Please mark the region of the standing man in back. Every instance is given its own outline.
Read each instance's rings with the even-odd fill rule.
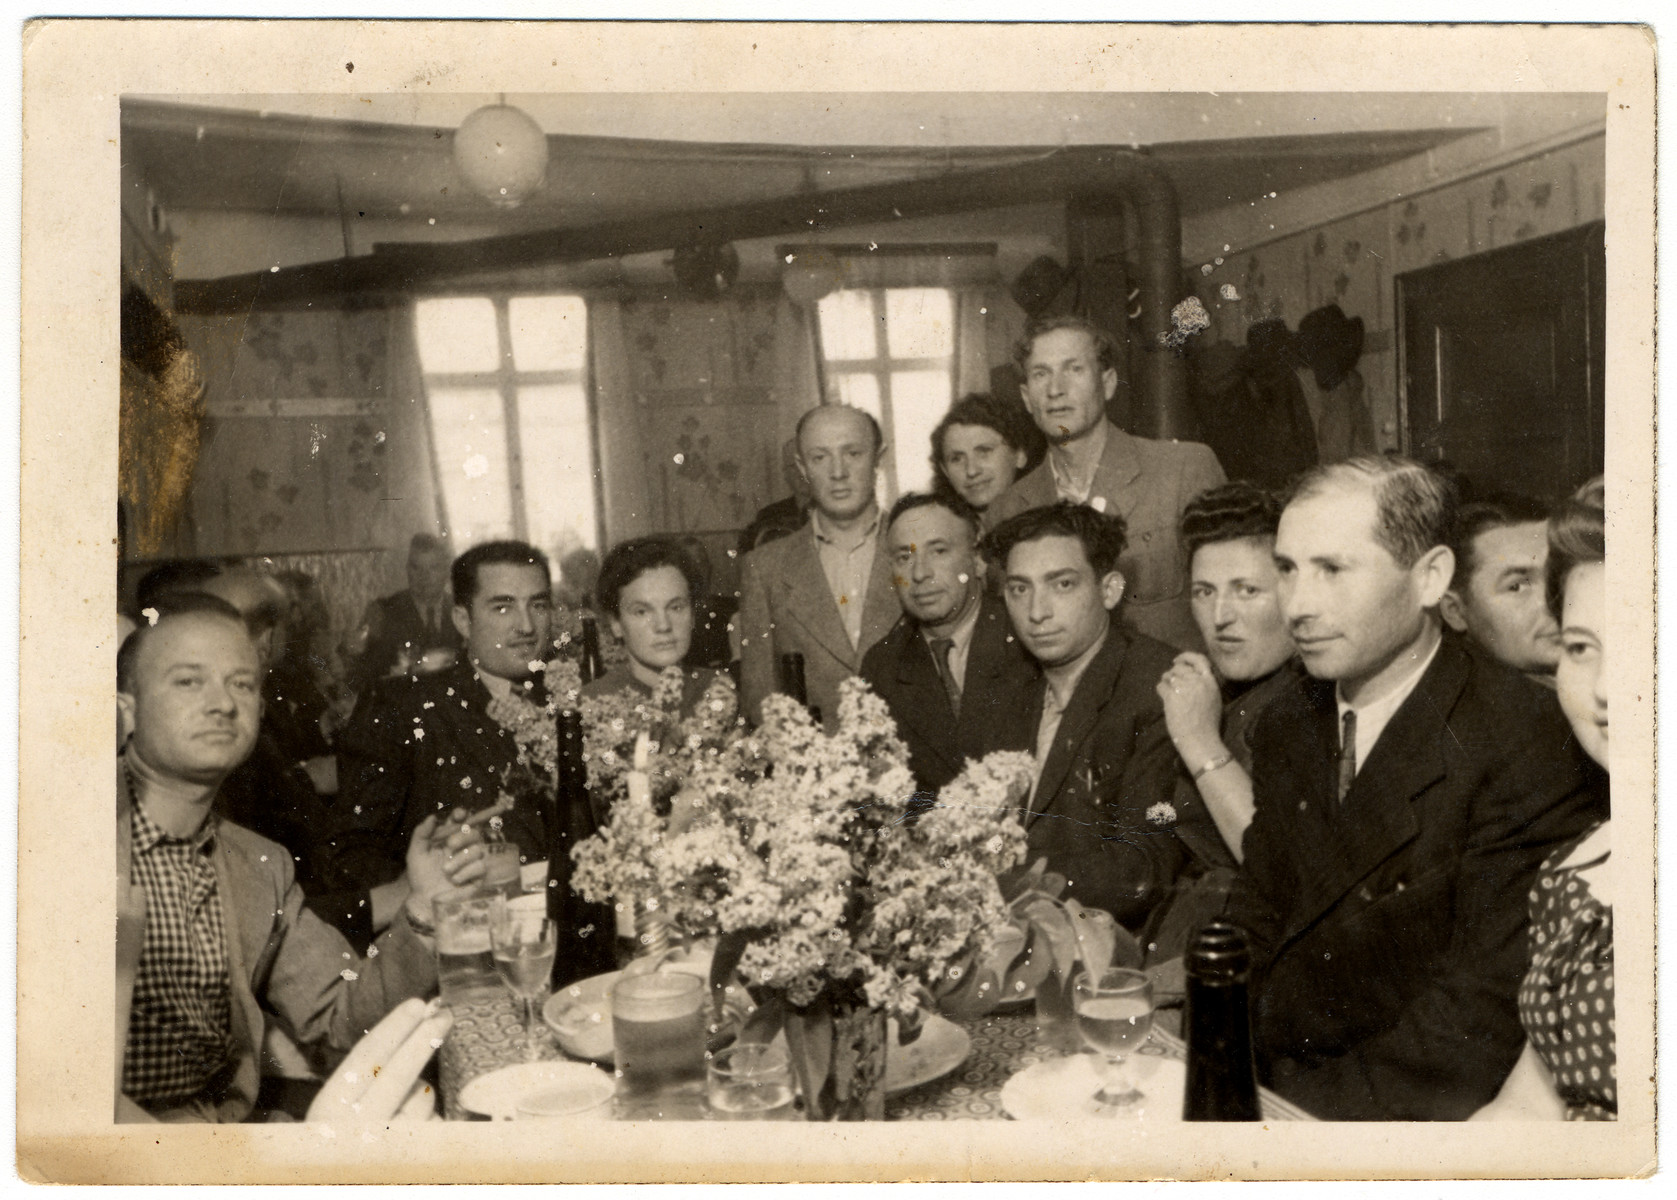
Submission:
[[[741,686],[744,711],[752,721],[760,720],[762,699],[781,688],[780,656],[798,652],[804,659],[808,703],[819,709],[829,730],[836,726],[838,684],[857,672],[866,651],[890,630],[900,612],[892,582],[875,494],[876,471],[885,446],[879,425],[866,411],[843,405],[821,405],[804,414],[797,428],[797,465],[813,494],[809,522],[794,534],[760,546],[744,558],[738,626],[741,634]]]
[[[1106,417],[1105,407],[1117,390],[1116,348],[1107,334],[1081,316],[1060,316],[1033,323],[1015,349],[1015,358],[1025,378],[1021,391],[1028,410],[1050,443],[1047,458],[1032,471],[1015,482],[985,513],[987,527],[993,528],[1021,512],[1066,500],[1124,520],[1129,543],[1118,567],[1126,581],[1125,618],[1138,630],[1179,649],[1203,651],[1204,647],[1189,606],[1186,554],[1179,535],[1180,516],[1189,499],[1226,480],[1213,452],[1205,445],[1139,438],[1122,431]]]

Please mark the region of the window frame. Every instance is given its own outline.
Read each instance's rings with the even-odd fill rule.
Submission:
[[[949,405],[955,402],[958,348],[955,344],[958,296],[956,287],[934,284],[878,285],[837,289],[832,295],[845,291],[862,293],[868,296],[875,354],[869,358],[835,359],[828,357],[819,308],[815,314],[814,327],[823,404],[843,403],[837,380],[846,375],[873,375],[879,390],[879,422],[892,449],[881,464],[885,479],[887,499],[892,502],[903,493],[898,473],[896,425],[891,382],[893,373],[913,371],[943,371],[950,390]],[[951,349],[947,355],[932,357],[894,358],[890,354],[887,308],[888,291],[942,291],[949,297],[951,317]]]
[[[592,336],[590,307],[585,295],[579,291],[519,289],[437,293],[415,299],[416,347],[421,388],[424,394],[426,427],[431,453],[437,506],[443,528],[453,535],[431,400],[432,387],[493,389],[500,395],[507,455],[507,480],[513,539],[530,542],[519,409],[519,387],[579,385],[587,415],[589,470],[594,501],[593,526],[595,549],[604,544],[604,503],[597,409],[592,366]],[[417,345],[417,305],[433,300],[488,300],[494,309],[497,338],[497,366],[494,370],[461,372],[427,371]],[[580,368],[552,370],[518,370],[513,353],[509,302],[522,297],[565,297],[582,302],[585,327],[584,351]]]

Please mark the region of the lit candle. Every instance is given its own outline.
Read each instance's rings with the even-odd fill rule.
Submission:
[[[652,750],[651,738],[643,730],[637,737],[632,759],[632,769],[626,773],[627,798],[628,804],[650,806],[651,799],[650,777],[647,770]],[[634,896],[622,896],[619,900],[616,922],[618,936],[637,940],[636,902]]]

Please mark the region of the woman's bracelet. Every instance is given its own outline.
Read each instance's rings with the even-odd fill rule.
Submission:
[[[1227,765],[1233,761],[1233,753],[1226,750],[1223,753],[1208,760],[1192,772],[1191,779],[1196,782],[1206,775]]]

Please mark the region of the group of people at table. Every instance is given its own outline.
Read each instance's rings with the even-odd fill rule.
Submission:
[[[796,462],[810,499],[805,523],[744,556],[735,633],[742,715],[755,721],[785,654],[803,655],[808,704],[836,722],[838,683],[859,674],[890,706],[921,792],[933,797],[972,758],[1003,749],[1034,752],[1037,778],[1020,808],[1030,853],[1067,879],[1067,893],[1138,933],[1153,969],[1167,973],[1197,927],[1220,915],[1244,930],[1252,953],[1253,1034],[1261,1082],[1320,1119],[1612,1118],[1616,1111],[1608,817],[1603,484],[1593,480],[1551,512],[1511,497],[1461,505],[1449,479],[1401,457],[1355,458],[1310,469],[1283,497],[1225,478],[1206,446],[1133,437],[1105,417],[1117,381],[1111,340],[1086,320],[1062,317],[1034,325],[1018,347],[1024,407],[1048,444],[1037,466],[1010,406],[969,397],[933,433],[937,486],[880,509],[875,487],[885,439],[867,412],[835,404],[810,409],[797,426]],[[336,796],[299,822],[247,805],[250,829],[230,818],[220,796],[265,734],[264,679],[271,657],[233,570],[155,598],[120,650],[118,1119],[249,1120],[279,1105],[267,1081],[278,1029],[321,1071],[401,1000],[435,990],[431,902],[481,877],[483,824],[517,748],[488,713],[491,698],[517,690],[538,700],[556,640],[550,567],[533,546],[491,541],[452,561],[448,609],[461,651],[443,670],[370,681],[335,745]],[[700,575],[673,538],[623,542],[605,555],[593,601],[626,654],[584,691],[652,690],[663,671],[688,659]],[[499,812],[529,862],[548,856],[540,812]],[[694,670],[684,700],[694,703],[713,676]],[[574,978],[611,965],[576,960]]]

